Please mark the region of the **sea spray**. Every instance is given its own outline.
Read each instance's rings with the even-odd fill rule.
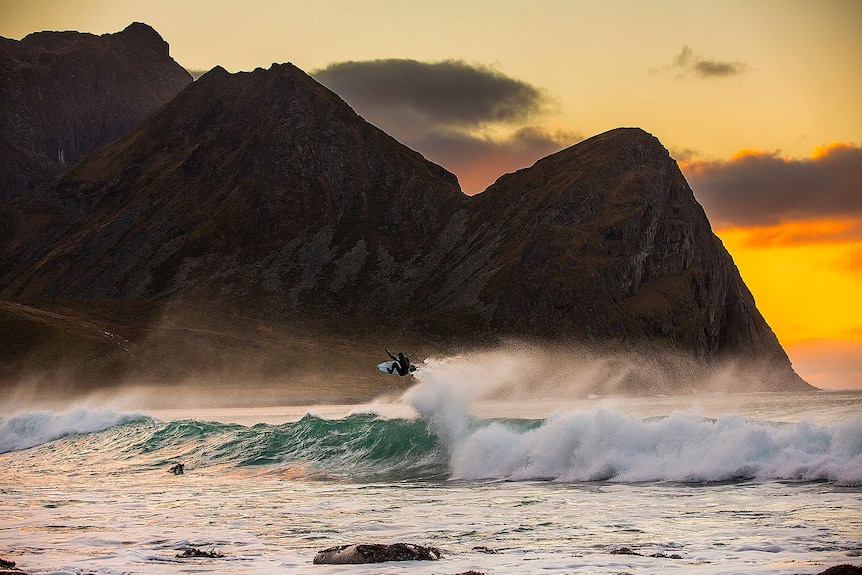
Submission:
[[[469,409],[475,401],[489,395],[509,382],[521,368],[522,360],[518,356],[501,354],[491,357],[487,353],[482,355],[482,361],[476,361],[476,355],[470,354],[449,357],[444,359],[430,359],[416,377],[419,383],[405,392],[402,401],[412,406],[431,429],[448,445],[457,445],[469,434]]]

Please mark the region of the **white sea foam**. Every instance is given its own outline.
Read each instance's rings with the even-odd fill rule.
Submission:
[[[494,424],[480,429],[453,446],[452,469],[454,478],[469,479],[492,478],[514,480],[547,478],[568,481],[610,480],[631,482],[652,481],[721,481],[739,478],[810,480],[830,480],[853,485],[862,485],[862,421],[858,420],[834,426],[819,426],[806,423],[778,425],[748,421],[740,416],[728,416],[712,421],[695,414],[678,413],[658,420],[642,421],[602,409],[596,411],[558,414],[536,429],[520,433],[501,424]]]
[[[109,409],[93,410],[81,408],[59,413],[47,410],[29,411],[7,417],[0,417],[0,453],[25,449],[71,435],[96,432],[142,417],[138,415],[119,413]]]
[[[839,423],[818,425],[804,420],[793,424],[758,421],[731,414],[708,420],[696,411],[672,413],[666,417],[643,419],[602,407],[553,414],[537,428],[529,429],[501,422],[470,428],[470,404],[505,383],[507,375],[518,370],[511,362],[496,363],[491,371],[485,363],[466,373],[463,362],[447,361],[436,362],[422,374],[420,383],[405,394],[406,400],[448,445],[453,479],[478,479],[586,481],[605,480],[631,482],[655,481],[710,482],[743,478],[835,481],[847,485],[862,485],[862,417],[858,416]]]

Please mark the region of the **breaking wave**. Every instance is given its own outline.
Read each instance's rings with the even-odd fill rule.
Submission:
[[[82,408],[58,414],[52,411],[32,411],[8,417],[0,417],[0,453],[25,449],[72,435],[91,433],[108,429],[130,421],[141,420],[143,416],[118,413],[112,410],[90,410]]]
[[[388,417],[375,413],[356,413],[335,420],[308,414],[298,421],[248,426],[193,420],[164,422],[144,416],[82,409],[64,413],[37,411],[0,419],[0,453],[14,451],[19,464],[26,460],[55,469],[101,469],[121,466],[121,472],[149,472],[181,461],[188,470],[265,474],[312,479],[369,482],[436,480],[482,481],[639,482],[718,482],[748,479],[834,482],[862,487],[862,414],[857,410],[823,425],[804,420],[794,423],[760,421],[733,414],[710,419],[696,412],[671,412],[659,417],[643,419],[604,407],[556,412],[543,419],[479,419],[470,414],[470,407],[508,382],[523,380],[511,353],[486,363],[442,360],[426,367],[400,401],[413,409],[413,417]]]
[[[862,484],[862,422],[857,421],[834,426],[817,426],[809,423],[783,424],[749,421],[739,416],[728,416],[713,420],[688,413],[641,421],[606,410],[592,412],[568,413],[553,416],[533,430],[521,432],[493,422],[473,431],[455,447],[452,457],[452,474],[454,478],[473,479],[491,478],[512,480],[549,479],[564,481],[607,481],[640,482],[651,481],[706,482],[746,479],[829,480],[850,484]]]
[[[689,412],[642,420],[606,409],[560,413],[545,419],[478,419],[440,410],[422,414],[427,406],[413,397],[421,416],[414,419],[389,419],[368,412],[331,420],[309,415],[298,421],[277,425],[260,424],[252,426],[185,420],[167,423],[139,416],[83,410],[62,414],[34,412],[0,420],[0,447],[3,451],[28,450],[44,464],[46,458],[87,457],[75,465],[91,465],[119,461],[144,472],[182,460],[188,470],[235,469],[319,479],[335,479],[360,482],[419,480],[548,480],[568,482],[610,481],[625,482],[711,482],[747,479],[832,481],[847,485],[862,485],[862,419],[830,425],[786,424],[752,421],[734,415],[711,420]]]

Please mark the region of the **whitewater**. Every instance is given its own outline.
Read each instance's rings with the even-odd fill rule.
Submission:
[[[357,406],[127,410],[93,404],[54,411],[32,409],[0,413],[0,555],[32,574],[270,573],[453,574],[473,570],[491,574],[578,573],[815,574],[837,564],[862,565],[862,392],[824,392],[789,394],[696,394],[653,398],[495,399],[487,384],[461,376],[443,362],[426,367],[403,397]],[[311,564],[317,551],[340,544],[397,542],[434,546],[442,550],[440,561],[341,566]],[[180,558],[188,547],[211,553],[212,557]],[[186,466],[182,476],[169,472],[177,462]]]

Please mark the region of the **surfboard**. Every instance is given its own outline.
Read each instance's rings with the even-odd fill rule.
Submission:
[[[382,362],[377,366],[380,371],[389,374],[395,375],[399,375],[397,370],[393,369],[394,361],[390,361],[386,362]],[[412,373],[418,370],[416,365],[411,364],[409,368],[409,372]]]

